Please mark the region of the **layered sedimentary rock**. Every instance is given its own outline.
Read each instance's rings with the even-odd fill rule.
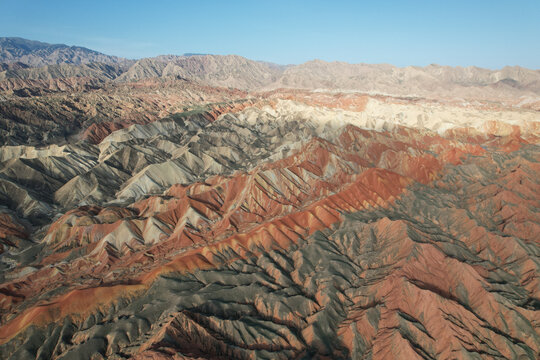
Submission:
[[[0,138],[5,145],[27,145],[64,144],[80,138],[87,138],[96,144],[113,131],[135,124],[145,124],[171,115],[189,110],[195,111],[202,110],[215,111],[234,101],[248,98],[247,94],[238,90],[213,88],[183,81],[170,82],[159,80],[153,80],[142,83],[133,83],[122,85],[104,85],[96,89],[81,89],[75,84],[76,91],[64,91],[38,96],[23,97],[10,95],[0,108]],[[213,103],[216,107],[205,108]]]
[[[114,132],[96,145],[86,143],[29,151],[23,147],[4,154],[3,181],[28,190],[28,180],[44,185],[49,196],[31,199],[42,207],[12,207],[12,211],[54,209],[52,213],[25,214],[37,224],[42,217],[53,223],[41,232],[35,244],[24,242],[3,256],[7,275],[2,286],[3,326],[0,331],[4,351],[14,357],[84,357],[91,354],[107,357],[168,357],[172,355],[199,358],[336,358],[387,357],[428,358],[475,357],[534,358],[540,349],[538,330],[538,225],[540,152],[528,139],[536,139],[534,120],[521,113],[514,127],[502,123],[473,136],[456,130],[475,126],[454,116],[451,130],[425,120],[422,130],[402,116],[403,125],[379,115],[370,119],[370,99],[362,112],[320,108],[287,100],[269,101],[221,116],[212,122],[198,112]],[[9,236],[24,239],[28,232],[6,220]],[[507,149],[503,144],[517,140],[517,149]],[[74,208],[55,220],[51,215]],[[500,133],[507,125],[512,131]]]
[[[347,73],[364,72],[364,66],[331,65],[342,69],[343,78],[319,62],[297,69],[245,61],[238,57],[166,57],[139,62],[127,71],[119,65],[52,66],[36,69],[15,62],[1,67],[7,80],[18,82],[1,90],[0,207],[0,357],[22,359],[392,359],[537,359],[540,355],[540,176],[540,120],[532,72],[504,69],[499,75],[476,69],[404,69],[403,86],[392,88],[409,96],[394,96],[354,91],[290,89],[268,90],[268,84],[285,79],[294,88],[326,76],[339,85],[376,81],[392,84],[385,74],[394,68],[347,81]],[[472,91],[456,98],[457,85],[419,97],[412,93],[419,83],[408,78],[408,71],[428,73],[434,83],[458,83]],[[492,94],[492,82],[511,77],[528,87]],[[224,86],[232,75],[240,88],[256,87],[256,92],[208,86],[213,80]],[[120,69],[110,78],[91,75],[100,69]]]

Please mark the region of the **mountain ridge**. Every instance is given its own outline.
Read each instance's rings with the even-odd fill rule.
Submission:
[[[80,46],[70,46],[63,44],[52,44],[16,37],[0,37],[0,62],[21,62],[34,67],[39,66],[63,63],[80,64],[95,62],[100,62],[110,64],[115,64],[129,61],[126,59],[108,55]]]
[[[540,70],[529,69],[518,66],[507,66],[501,69],[493,70],[473,66],[455,67],[431,64],[425,67],[415,66],[398,67],[388,64],[352,64],[340,61],[329,62],[317,59],[296,65],[282,65],[261,61],[256,61],[237,55],[211,55],[205,54],[175,55],[164,55],[136,60],[127,60],[103,54],[84,48],[38,43],[17,38],[19,42],[32,44],[40,51],[48,47],[54,49],[83,49],[88,52],[87,58],[73,54],[49,57],[57,50],[48,50],[43,54],[30,54],[27,46],[22,45],[21,56],[14,50],[8,51],[5,44],[10,38],[2,38],[0,45],[0,62],[21,62],[34,67],[43,65],[47,62],[59,63],[68,62],[75,66],[95,62],[119,65],[123,72],[111,80],[119,82],[130,82],[156,78],[177,78],[198,81],[211,86],[233,87],[253,91],[282,88],[317,89],[370,92],[392,95],[408,95],[457,97],[463,94],[470,98],[493,97],[508,98],[524,96],[540,96]],[[24,72],[23,68],[12,72],[11,77],[18,77],[17,72]],[[6,52],[10,54],[11,58],[7,58]],[[11,76],[4,73],[3,78]],[[85,76],[79,73],[74,76]],[[49,71],[44,67],[43,72]]]

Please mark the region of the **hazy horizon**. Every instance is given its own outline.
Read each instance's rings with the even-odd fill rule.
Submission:
[[[376,3],[345,1],[337,5],[319,1],[275,2],[269,3],[241,1],[226,2],[210,1],[193,3],[187,2],[156,1],[151,4],[121,1],[110,3],[99,1],[89,4],[58,1],[53,4],[39,1],[8,1],[3,4],[5,9],[0,16],[0,33],[8,37],[17,37],[49,43],[84,47],[110,55],[134,59],[170,54],[198,53],[221,55],[238,55],[251,59],[284,65],[299,64],[316,59],[351,63],[390,64],[400,67],[436,64],[446,66],[474,66],[490,69],[498,69],[508,66],[520,66],[533,69],[540,69],[540,47],[536,46],[540,32],[540,1],[477,1],[471,4],[461,0],[447,4],[424,1],[387,1]]]
[[[363,64],[370,65],[386,65],[393,66],[397,68],[401,68],[414,67],[423,68],[431,66],[449,67],[458,68],[476,68],[494,71],[502,69],[506,67],[519,67],[531,70],[540,71],[540,68],[529,68],[519,65],[506,65],[499,68],[491,68],[474,65],[468,65],[464,66],[458,65],[450,65],[433,63],[425,65],[406,65],[400,66],[389,63],[370,63],[364,62],[352,63],[344,61],[338,59],[334,60],[325,60],[316,58],[314,59],[307,60],[301,63],[294,63],[284,64],[276,63],[263,59],[253,59],[237,54],[226,54],[204,53],[199,53],[187,52],[178,54],[171,53],[165,54],[166,53],[148,57],[132,58],[124,58],[127,60],[135,61],[160,57],[173,56],[215,56],[239,56],[254,61],[272,64],[278,66],[295,66],[317,61],[321,61],[327,63],[344,63],[354,65],[359,65]],[[81,47],[89,50],[98,51],[98,50],[75,44],[51,43],[43,40],[29,39],[18,36],[0,36],[0,38],[19,38],[25,40],[36,41],[51,45],[66,45],[72,47]],[[115,56],[121,58],[123,57],[113,53],[101,53],[108,56]]]

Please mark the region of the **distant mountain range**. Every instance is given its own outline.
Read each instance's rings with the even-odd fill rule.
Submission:
[[[0,40],[0,62],[21,62],[33,67],[37,67],[47,65],[64,63],[75,64],[83,64],[95,62],[110,64],[125,62],[127,59],[106,55],[99,52],[82,47],[76,46],[69,46],[62,44],[51,44],[15,37],[2,37]]]
[[[9,63],[0,66],[0,81],[9,79],[44,80],[71,77],[91,77],[105,81],[130,82],[153,78],[172,78],[196,81],[208,85],[235,88],[246,90],[267,90],[281,88],[318,89],[375,93],[403,96],[412,96],[482,98],[514,98],[522,96],[537,96],[540,92],[540,70],[532,70],[516,66],[495,70],[484,69],[476,67],[454,67],[434,65],[423,67],[410,66],[401,68],[386,64],[354,64],[316,60],[297,65],[285,66],[259,61],[253,61],[237,55],[213,55],[185,54],[181,56],[166,55],[134,61],[107,55],[81,47],[50,44],[18,38],[0,38],[0,63]],[[107,66],[89,64],[100,63]]]

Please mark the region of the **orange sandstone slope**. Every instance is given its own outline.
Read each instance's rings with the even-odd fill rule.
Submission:
[[[265,359],[306,358],[420,358],[537,358],[540,352],[540,334],[538,262],[540,239],[540,149],[517,133],[490,135],[456,131],[445,134],[395,125],[381,132],[352,125],[338,126],[316,120],[301,120],[279,130],[288,121],[274,114],[276,106],[263,110],[253,107],[225,117],[197,131],[197,140],[181,158],[184,167],[217,166],[207,158],[216,146],[232,160],[240,139],[211,137],[212,128],[227,122],[246,137],[249,126],[280,134],[267,142],[288,145],[271,147],[267,162],[252,167],[238,160],[202,180],[170,185],[165,191],[128,197],[122,202],[80,206],[65,213],[39,234],[39,242],[17,255],[0,288],[2,355],[15,358],[260,358]],[[25,238],[27,230],[6,215],[2,224],[4,238]],[[140,188],[157,175],[146,170],[147,178],[136,175],[126,184]],[[207,139],[213,146],[197,153]],[[162,171],[176,171],[179,177],[184,172],[169,166]],[[108,139],[102,150],[117,143]]]

